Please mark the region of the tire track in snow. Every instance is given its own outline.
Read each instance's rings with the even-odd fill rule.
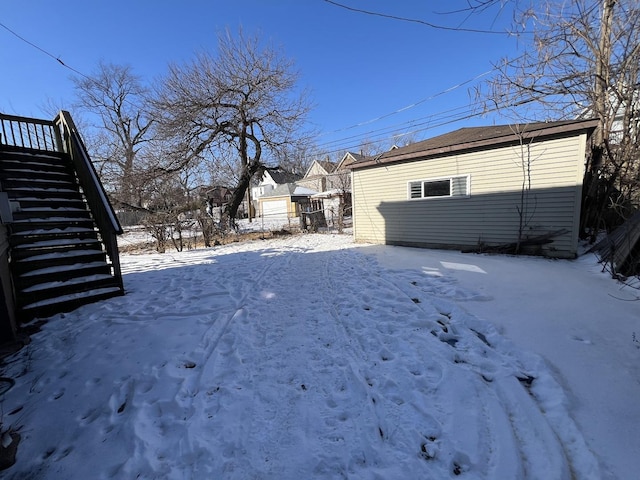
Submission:
[[[424,471],[425,478],[450,478],[471,470],[486,479],[505,474],[510,478],[525,478],[533,472],[548,472],[551,479],[568,470],[559,445],[534,402],[514,376],[519,372],[526,374],[518,358],[494,348],[494,332],[470,320],[447,298],[464,295],[442,279],[431,280],[419,273],[401,274],[380,268],[372,258],[349,251],[314,252],[313,236],[276,243],[279,247],[217,258],[208,280],[225,285],[230,300],[205,331],[197,347],[180,357],[183,367],[171,373],[181,383],[174,397],[161,404],[138,409],[144,418],[137,419],[140,440],[136,455],[148,463],[118,471],[132,473],[148,471],[170,478],[245,478],[248,472],[259,478],[349,478],[375,471],[387,478],[400,478],[407,472]],[[179,463],[167,464],[148,448],[164,435],[164,443],[180,450]],[[289,275],[299,272],[312,284],[307,288]],[[224,282],[225,272],[232,270],[235,283]],[[547,457],[548,467],[535,461]]]
[[[496,350],[487,340],[491,329],[482,334],[482,322],[476,321],[476,331],[465,325],[466,314],[445,299],[450,296],[469,296],[441,279],[421,278],[418,272],[400,275],[377,267],[366,257],[354,266],[353,278],[366,279],[359,298],[354,296],[332,310],[336,323],[340,324],[348,337],[359,340],[358,357],[362,356],[373,368],[361,375],[371,387],[369,396],[375,404],[382,431],[388,432],[388,439],[396,448],[409,450],[420,448],[420,454],[429,464],[430,471],[441,469],[439,475],[456,475],[472,469],[482,473],[485,478],[493,478],[497,473],[516,478],[535,472],[548,472],[553,478],[569,478],[570,471],[561,446],[537,404],[516,377],[525,370],[519,359]],[[382,319],[383,330],[372,324],[367,327],[352,323],[349,318],[358,307],[372,313],[380,309],[388,315],[390,310],[395,318],[380,319],[371,314],[372,322]],[[408,408],[423,412],[425,425],[417,428],[404,422],[402,418],[416,418],[405,414]],[[416,349],[420,342],[431,354],[431,358],[422,357],[421,366],[407,368],[403,360],[420,359],[421,355]],[[451,409],[448,399],[462,398],[469,409]],[[441,379],[424,377],[424,365],[443,374]],[[388,292],[384,299],[367,296],[365,291],[384,291],[384,286]],[[341,285],[341,292],[358,292],[357,287],[348,283]],[[346,260],[337,255],[332,267],[327,266],[327,271]],[[440,438],[441,431],[453,431],[461,434]],[[394,352],[409,352],[408,358],[396,358]],[[414,326],[411,336],[407,336],[407,325]],[[463,377],[464,383],[453,379]],[[333,299],[339,293],[334,288]],[[433,298],[434,293],[445,298]]]
[[[342,275],[341,291],[336,291],[334,282],[328,281],[328,295],[324,300],[331,308],[332,315],[338,332],[337,336],[350,339],[350,343],[344,349],[345,354],[353,356],[352,370],[367,386],[368,408],[372,410],[378,430],[378,436],[373,443],[377,456],[389,462],[397,462],[400,457],[405,462],[416,462],[427,457],[431,459],[435,457],[435,446],[443,428],[432,414],[433,406],[416,392],[434,392],[442,380],[443,371],[440,364],[429,361],[415,361],[419,358],[403,358],[402,353],[407,351],[406,345],[399,345],[404,339],[398,339],[399,330],[394,329],[394,321],[409,321],[418,307],[402,293],[400,297],[406,301],[398,301],[396,287],[392,288],[384,298],[371,297],[367,292],[380,290],[380,284],[389,285],[368,257],[360,257],[358,262],[349,265],[349,270]],[[340,252],[328,259],[325,268],[325,277],[331,279],[339,268],[354,258],[352,253],[345,255]],[[424,419],[421,425],[408,425],[404,420],[404,413],[409,407],[419,411]],[[437,324],[424,311],[414,322],[419,329],[435,328]],[[378,318],[378,311],[389,313],[388,306],[398,319]],[[439,465],[439,471],[447,476],[451,470],[448,465]],[[425,473],[437,471],[433,465],[424,464]],[[334,299],[344,297],[344,291],[351,294],[348,299],[343,298],[336,306]],[[357,363],[367,365],[364,371],[359,371]],[[364,280],[364,284],[351,282],[351,278]],[[400,378],[404,375],[410,380],[410,384]]]
[[[322,257],[333,253],[314,253],[307,255],[292,253],[279,265],[280,269],[304,273],[312,288],[302,288],[295,278],[262,279],[251,287],[254,294],[247,298],[247,318],[242,322],[234,323],[233,340],[229,345],[234,361],[227,364],[222,356],[212,359],[211,378],[208,374],[203,380],[207,384],[206,395],[199,398],[198,409],[201,421],[190,433],[191,437],[202,443],[209,438],[208,449],[221,453],[213,468],[213,473],[231,479],[239,463],[248,464],[264,478],[293,478],[326,475],[337,478],[348,475],[376,457],[365,444],[354,457],[354,445],[345,448],[346,432],[354,425],[370,423],[360,415],[355,419],[348,417],[362,405],[366,405],[366,386],[350,373],[338,349],[334,348],[338,341],[335,328],[326,325],[326,306],[318,297],[316,287],[323,288]],[[290,306],[277,302],[270,306],[269,299],[287,296]],[[289,465],[286,471],[272,472],[271,465]],[[305,311],[300,318],[298,305],[305,305],[312,315]],[[371,436],[379,435],[372,424],[369,429]],[[309,405],[321,406],[310,411]],[[209,427],[202,427],[208,419]]]
[[[196,328],[194,332],[199,332],[199,339],[192,350],[168,357],[150,370],[126,376],[116,382],[110,402],[110,426],[105,427],[110,431],[114,428],[134,429],[134,443],[129,447],[134,451],[127,460],[114,466],[105,478],[160,475],[164,478],[190,478],[197,465],[208,463],[205,457],[211,452],[191,440],[188,433],[196,408],[194,401],[201,392],[203,377],[210,373],[212,360],[222,359],[222,367],[233,354],[228,334],[232,325],[246,318],[245,304],[253,286],[267,276],[277,258],[290,249],[290,240],[284,242],[281,249],[261,255],[262,268],[255,270],[255,253],[233,254],[233,248],[210,250],[213,260],[198,260],[195,266],[183,260],[180,274],[171,277],[169,282],[152,286],[158,293],[152,293],[153,302],[145,302],[135,314],[137,318],[152,317],[154,322],[190,319],[206,329]],[[190,311],[177,311],[174,305],[188,305],[191,299],[198,308]],[[170,268],[176,261],[162,257],[158,264],[160,268]],[[176,448],[180,453],[180,462],[175,465],[173,452]],[[112,315],[116,318],[128,317],[116,308]],[[242,280],[235,284],[228,282],[225,273],[232,278]],[[183,327],[190,330],[198,325],[189,322]],[[137,323],[118,320],[125,326]],[[162,398],[157,401],[158,391],[162,391]],[[156,398],[151,404],[146,398]]]
[[[193,424],[207,423],[222,406],[218,405],[212,408],[211,398],[220,391],[217,386],[212,386],[211,380],[220,375],[229,376],[238,371],[240,363],[236,352],[235,335],[232,331],[239,324],[247,324],[247,302],[272,271],[275,264],[287,265],[290,260],[292,239],[282,241],[282,246],[277,250],[265,252],[259,249],[260,261],[264,260],[262,267],[256,270],[256,263],[252,255],[240,254],[240,261],[232,254],[227,254],[223,257],[217,257],[215,268],[218,274],[218,281],[223,281],[224,272],[230,273],[229,277],[241,280],[238,284],[227,284],[228,294],[232,300],[232,309],[220,313],[218,317],[204,334],[201,343],[187,358],[193,359],[194,368],[191,375],[185,379],[176,397],[176,401],[185,411],[188,421],[182,436],[185,456],[192,460],[179,466],[176,470],[196,478],[203,474],[210,474],[209,470],[199,471],[200,466],[210,463],[207,459],[211,454],[210,446],[203,436]],[[221,449],[222,457],[232,457],[235,445],[227,445]],[[208,431],[205,437],[217,437],[220,432]],[[200,418],[191,418],[196,412]],[[239,391],[240,387],[236,384],[235,388]]]

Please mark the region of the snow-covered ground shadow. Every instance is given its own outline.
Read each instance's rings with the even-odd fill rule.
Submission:
[[[359,253],[348,236],[306,235],[173,254],[124,256],[122,260],[127,295],[52,318],[29,346],[11,359],[5,372],[17,381],[3,399],[3,427],[19,428],[22,438],[15,465],[3,473],[9,478],[166,478],[170,479],[427,478],[599,478],[598,464],[566,410],[565,394],[541,358],[518,350],[489,324],[468,314],[456,302],[465,299],[484,299],[482,294],[460,287],[454,279],[413,269],[395,270],[382,267],[373,256]]]

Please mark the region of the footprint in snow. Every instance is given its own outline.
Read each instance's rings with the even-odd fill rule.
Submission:
[[[592,341],[578,336],[576,335],[575,335],[571,337],[571,339],[588,345],[592,345],[593,344]]]
[[[52,401],[60,399],[63,395],[64,395],[65,391],[64,389],[60,389],[56,391],[49,397],[49,401]]]
[[[135,384],[133,379],[129,378],[124,380],[117,388],[117,391],[112,394],[109,400],[109,406],[112,412],[112,420],[124,413],[132,400]]]

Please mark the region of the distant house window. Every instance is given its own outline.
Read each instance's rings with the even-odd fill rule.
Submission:
[[[439,197],[456,197],[469,195],[469,175],[456,176],[441,178],[413,181],[409,182],[408,187],[408,194],[410,199],[434,198]]]

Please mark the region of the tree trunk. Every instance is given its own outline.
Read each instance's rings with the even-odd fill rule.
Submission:
[[[613,9],[617,0],[603,0],[602,5],[602,15],[600,25],[599,42],[595,60],[595,86],[594,84],[596,113],[600,122],[599,127],[594,134],[594,140],[596,147],[603,148],[604,142],[608,140],[608,128],[605,124],[610,115],[607,107],[610,102],[608,98],[610,94],[611,54],[611,36],[613,17]]]
[[[250,185],[251,180],[255,174],[260,172],[265,168],[259,161],[253,161],[243,168],[238,182],[229,202],[225,207],[224,215],[226,224],[232,228],[240,206]]]

